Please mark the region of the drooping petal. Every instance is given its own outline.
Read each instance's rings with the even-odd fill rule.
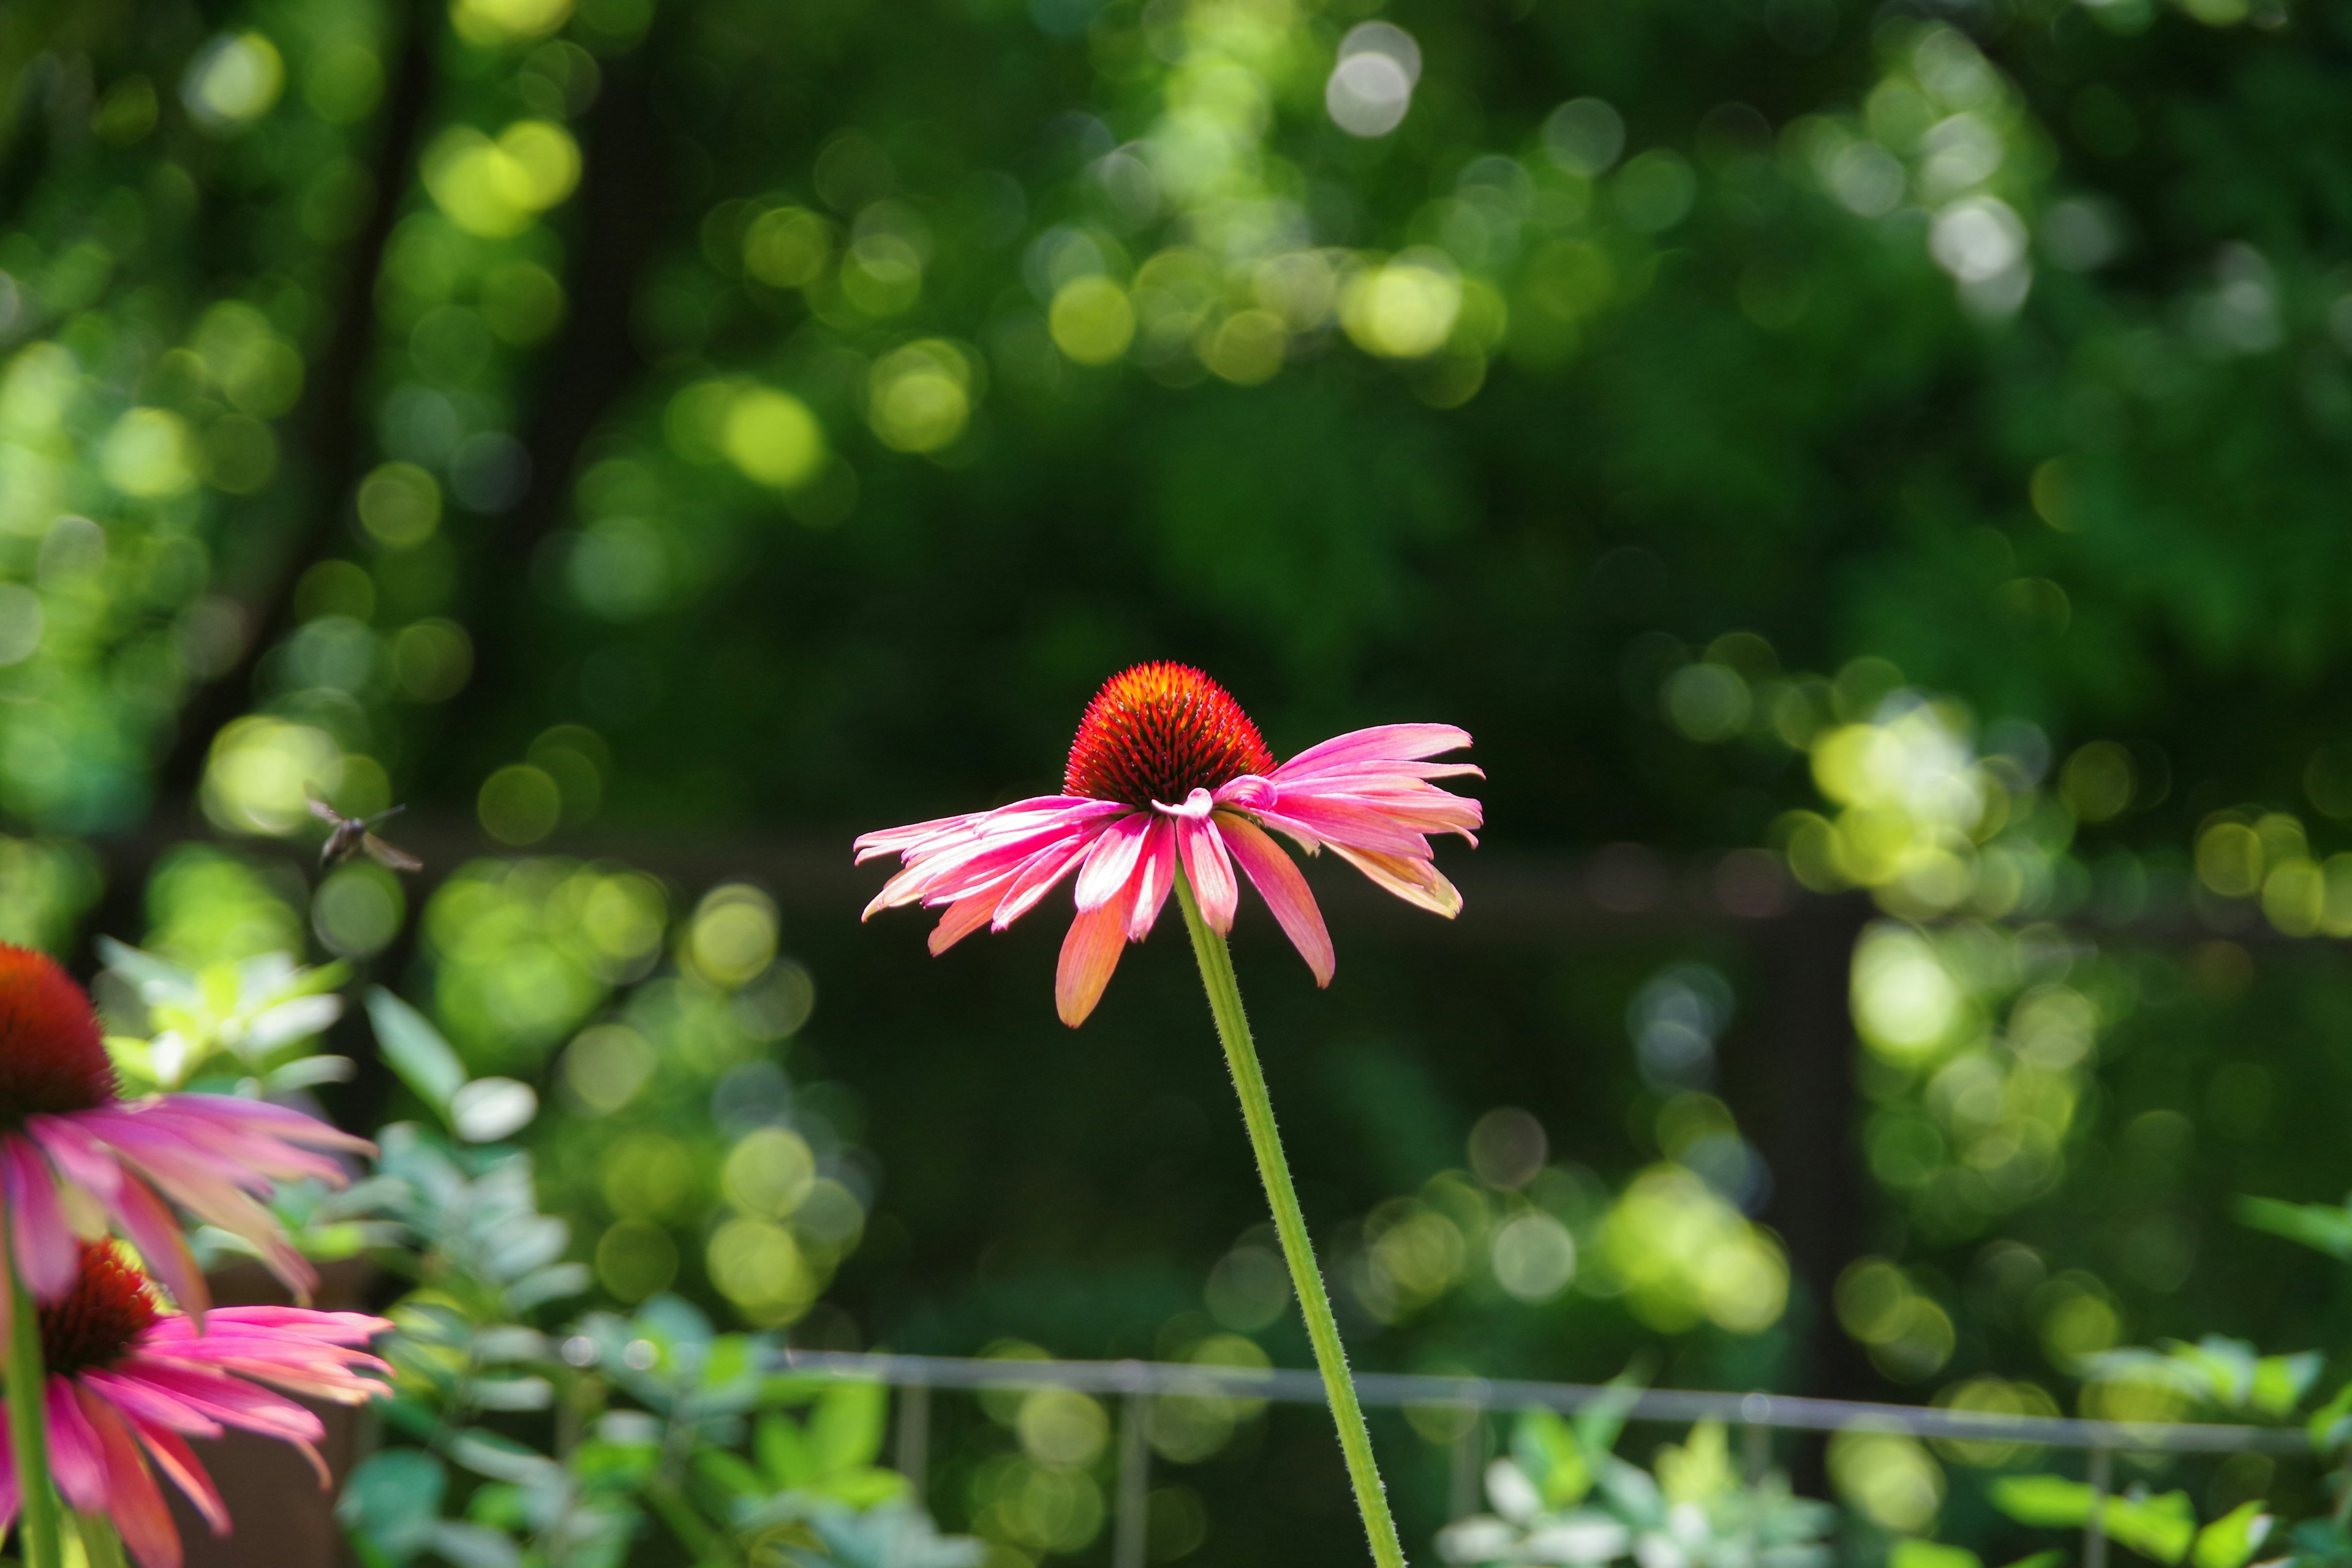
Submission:
[[[1383,814],[1369,807],[1285,791],[1277,803],[1253,813],[1263,824],[1304,839],[1327,844],[1342,843],[1383,853],[1426,858],[1432,851],[1426,837]]]
[[[210,1305],[208,1285],[187,1244],[184,1229],[151,1188],[137,1177],[125,1173],[121,1177],[109,1206],[149,1271],[160,1280],[176,1305],[200,1323]]]
[[[1426,859],[1389,856],[1333,844],[1331,848],[1381,887],[1416,906],[1450,919],[1458,915],[1464,904],[1458,889]]]
[[[1239,863],[1314,974],[1318,985],[1328,985],[1336,971],[1336,953],[1318,906],[1302,873],[1273,839],[1253,823],[1230,812],[1219,812],[1212,820],[1235,861]]]
[[[1207,923],[1220,934],[1229,933],[1237,910],[1238,887],[1223,837],[1214,821],[1184,819],[1176,824],[1178,844],[1185,872]]]
[[[1278,781],[1297,780],[1328,770],[1374,760],[1416,761],[1447,751],[1465,748],[1473,743],[1470,734],[1455,726],[1427,723],[1407,723],[1379,726],[1346,732],[1310,748],[1278,766],[1269,776]]]
[[[178,1400],[186,1408],[222,1424],[291,1441],[315,1441],[324,1437],[324,1426],[317,1415],[291,1399],[209,1367],[172,1364],[160,1359],[153,1346],[126,1360],[117,1368],[120,1375],[131,1376]]]
[[[1150,933],[1172,888],[1175,868],[1175,820],[1157,816],[1150,823],[1134,877],[1132,906],[1125,931],[1129,941],[1140,941]]]
[[[180,1568],[183,1558],[181,1542],[161,1491],[142,1451],[118,1414],[101,1399],[86,1390],[77,1390],[78,1402],[90,1426],[104,1469],[107,1516],[140,1568]]]
[[[1019,871],[991,922],[992,930],[1003,931],[1034,907],[1068,874],[1084,863],[1085,853],[1104,827],[1097,826],[1088,829],[1088,836],[1076,837],[1037,853]]]
[[[1125,889],[1131,878],[1152,820],[1147,814],[1138,813],[1123,818],[1104,832],[1088,853],[1085,866],[1079,872],[1075,890],[1076,904],[1081,911],[1101,907]]]
[[[183,1434],[210,1438],[219,1436],[225,1429],[222,1425],[170,1392],[122,1370],[92,1367],[77,1373],[79,1380],[108,1399],[115,1406],[145,1425],[163,1427]]]
[[[1127,940],[1125,928],[1132,902],[1131,887],[1123,884],[1105,904],[1079,911],[1065,939],[1057,966],[1055,998],[1058,1016],[1069,1027],[1077,1027],[1096,1006],[1116,967]]]
[[[68,1378],[52,1373],[47,1380],[45,1405],[52,1480],[69,1505],[85,1512],[102,1512],[107,1509],[107,1473],[98,1435],[91,1427]]]
[[[19,1133],[0,1134],[0,1194],[4,1194],[10,1218],[9,1247],[20,1277],[37,1300],[51,1300],[65,1292],[73,1281],[80,1247],[58,1199],[56,1178],[48,1161],[30,1139]]]
[[[126,1415],[127,1421],[156,1466],[191,1502],[216,1537],[230,1533],[231,1519],[215,1484],[189,1446],[173,1430]]]
[[[963,938],[990,922],[1013,882],[1014,873],[1007,872],[994,884],[951,903],[928,939],[929,951],[937,957]]]

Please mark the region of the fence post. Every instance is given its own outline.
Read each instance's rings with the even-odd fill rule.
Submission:
[[[2084,1568],[2105,1568],[2107,1542],[2104,1525],[2104,1510],[2112,1485],[2112,1458],[2110,1449],[2095,1446],[2088,1454],[2088,1479],[2092,1495],[2090,1510],[2085,1522],[2083,1561]]]
[[[921,1382],[908,1382],[901,1387],[896,1457],[898,1469],[906,1478],[911,1496],[919,1502],[926,1499],[929,1435],[929,1387]]]
[[[1113,1561],[1114,1568],[1144,1568],[1147,1541],[1149,1460],[1146,1426],[1150,1394],[1139,1391],[1128,1394],[1121,1402],[1119,1434],[1119,1460]]]

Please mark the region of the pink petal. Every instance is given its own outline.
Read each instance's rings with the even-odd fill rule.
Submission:
[[[1331,844],[1334,852],[1359,868],[1377,885],[1416,906],[1452,920],[1464,906],[1459,890],[1426,859],[1387,856]]]
[[[1308,749],[1276,768],[1271,777],[1282,782],[1309,776],[1331,769],[1369,761],[1412,761],[1472,745],[1470,734],[1456,727],[1444,724],[1407,723],[1374,727],[1344,733]]]
[[[121,1169],[110,1152],[76,1123],[76,1118],[42,1114],[26,1119],[25,1132],[40,1146],[58,1173],[67,1182],[88,1189],[103,1202],[110,1200],[121,1177]]]
[[[1088,837],[1075,839],[1039,852],[1019,871],[992,921],[992,929],[1002,931],[1034,907],[1066,875],[1082,864],[1085,853],[1102,829],[1092,828]]]
[[[1101,907],[1126,888],[1134,870],[1152,819],[1139,812],[1118,821],[1102,834],[1088,854],[1084,868],[1079,873],[1075,891],[1076,907],[1083,911]]]
[[[11,1251],[21,1279],[37,1300],[55,1300],[72,1287],[80,1250],[58,1196],[55,1173],[43,1153],[26,1136],[12,1133],[0,1138],[0,1192],[4,1190],[9,1213]]]
[[[951,903],[928,939],[929,951],[935,956],[941,954],[964,937],[990,923],[1011,885],[1014,875],[1008,872],[999,882]]]
[[[52,1373],[47,1381],[45,1407],[50,1447],[51,1476],[57,1489],[72,1507],[86,1512],[103,1512],[108,1507],[106,1468],[98,1434],[93,1430],[68,1378]]]
[[[1230,931],[1237,907],[1237,884],[1223,837],[1216,825],[1210,821],[1183,820],[1177,824],[1178,843],[1185,873],[1208,925],[1222,935]]]
[[[1058,960],[1055,998],[1058,1016],[1067,1026],[1077,1027],[1096,1006],[1116,967],[1126,942],[1125,927],[1132,900],[1130,889],[1122,886],[1102,906],[1079,911],[1066,935]]]
[[[226,1506],[211,1479],[184,1439],[169,1429],[142,1421],[129,1416],[133,1432],[147,1449],[154,1463],[187,1499],[205,1521],[215,1537],[229,1534],[232,1524]]]
[[[118,1364],[117,1374],[134,1378],[179,1401],[186,1408],[220,1423],[289,1440],[319,1440],[325,1432],[319,1416],[291,1399],[209,1367],[176,1365],[160,1359],[152,1346]]]
[[[1427,857],[1431,847],[1425,837],[1374,808],[1299,792],[1283,791],[1276,805],[1256,809],[1255,815],[1266,826],[1325,843],[1340,843],[1389,854]]]
[[[1129,941],[1141,941],[1149,934],[1171,890],[1175,868],[1175,819],[1154,818],[1147,830],[1148,837],[1138,863],[1132,908],[1125,929]]]
[[[150,1186],[135,1176],[123,1173],[109,1205],[125,1236],[139,1252],[142,1262],[163,1284],[175,1304],[200,1323],[210,1304],[208,1286],[189,1248],[183,1228]]]
[[[952,847],[937,855],[913,859],[886,884],[866,907],[861,918],[869,918],[880,910],[917,901],[950,901],[976,889],[1038,851],[1082,829],[1060,824],[1049,824],[1010,833],[989,834]]]
[[[78,1379],[139,1422],[210,1439],[222,1435],[223,1426],[172,1393],[150,1384],[138,1375],[120,1370],[89,1368],[77,1374]]]
[[[183,1559],[181,1543],[160,1489],[138,1446],[118,1415],[99,1397],[86,1390],[78,1390],[80,1405],[91,1426],[107,1478],[105,1512],[140,1568],[180,1568]]]
[[[1213,819],[1227,848],[1265,901],[1320,984],[1328,986],[1336,972],[1336,953],[1318,906],[1302,873],[1274,840],[1254,824],[1233,814],[1222,812]]]

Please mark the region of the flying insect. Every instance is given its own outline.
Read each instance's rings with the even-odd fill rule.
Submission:
[[[404,803],[365,818],[346,816],[327,802],[314,784],[306,788],[311,814],[331,827],[321,851],[320,864],[322,868],[342,864],[361,852],[394,871],[415,871],[423,868],[420,859],[385,842],[373,832],[377,826],[405,809]]]

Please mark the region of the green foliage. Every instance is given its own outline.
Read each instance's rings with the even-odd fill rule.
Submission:
[[[974,1543],[938,1536],[898,1475],[877,1467],[887,1405],[878,1387],[813,1384],[772,1372],[781,1346],[772,1337],[715,1333],[702,1314],[675,1297],[658,1297],[630,1316],[593,1310],[566,1328],[545,1327],[556,1309],[589,1286],[589,1269],[563,1259],[569,1227],[537,1210],[528,1154],[452,1143],[404,1124],[384,1130],[377,1173],[331,1203],[335,1213],[381,1215],[405,1246],[383,1255],[411,1266],[420,1284],[392,1310],[397,1331],[381,1348],[399,1373],[385,1423],[401,1439],[355,1469],[340,1507],[356,1549],[372,1568],[428,1560],[465,1568],[543,1563],[552,1568],[614,1568],[649,1529],[664,1531],[701,1561],[757,1549],[789,1563],[965,1568],[978,1561]]]
[[[265,1095],[284,1095],[350,1078],[353,1065],[345,1058],[317,1051],[318,1038],[341,1016],[345,1002],[336,992],[348,975],[341,964],[304,968],[281,951],[190,969],[102,936],[99,945],[112,974],[131,991],[145,1015],[142,1027],[110,1037],[110,1049],[129,1089],[144,1092],[243,1086]]]
[[[2021,1523],[2042,1528],[2079,1528],[2091,1519],[2095,1505],[2101,1529],[2113,1540],[2147,1558],[2168,1564],[2191,1561],[2200,1568],[2243,1568],[2264,1541],[2273,1522],[2258,1503],[2243,1504],[2200,1528],[2189,1497],[2179,1491],[2099,1496],[2089,1486],[2053,1476],[2006,1476],[1993,1482],[1990,1497],[1998,1508]]]
[[[1786,1477],[1775,1471],[1745,1482],[1733,1467],[1724,1426],[1704,1421],[1692,1428],[1685,1444],[1660,1448],[1653,1474],[1615,1457],[1612,1450],[1622,1427],[1624,1405],[1606,1403],[1587,1408],[1571,1424],[1546,1412],[1527,1412],[1514,1428],[1510,1458],[1495,1460],[1485,1479],[1492,1512],[1456,1521],[1439,1534],[1438,1552],[1447,1562],[1485,1565],[1528,1563],[1601,1564],[1631,1558],[1649,1568],[1825,1568],[1833,1557],[1827,1541],[1837,1521],[1835,1509],[1791,1495]]]
[[[2239,1198],[2236,1216],[2249,1226],[2309,1247],[2340,1261],[2352,1262],[2352,1203],[2339,1205],[2292,1204],[2256,1195]]]
[[[2318,1351],[2289,1355],[2260,1356],[2252,1345],[2220,1335],[2209,1335],[2194,1345],[2167,1341],[2154,1351],[2126,1350],[2094,1357],[2087,1370],[2093,1379],[2154,1383],[2175,1389],[2199,1405],[2274,1420],[2289,1415],[2310,1389],[2326,1361]]]

